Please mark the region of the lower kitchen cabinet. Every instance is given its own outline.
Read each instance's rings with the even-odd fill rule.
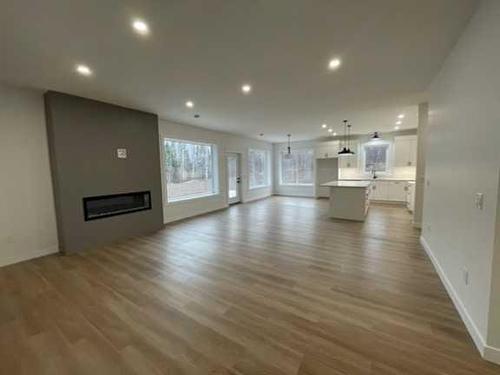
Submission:
[[[400,202],[406,202],[407,198],[407,194],[408,184],[406,181],[395,181],[379,180],[373,182],[372,185],[371,200],[389,201]]]

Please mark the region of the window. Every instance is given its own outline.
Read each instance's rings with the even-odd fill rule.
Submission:
[[[218,193],[217,152],[216,146],[211,144],[197,143],[187,141],[168,139],[164,139],[165,172],[167,184],[167,199],[169,202],[189,199],[211,195]]]
[[[280,185],[313,185],[313,179],[314,151],[313,149],[292,149],[291,154],[288,154],[287,150],[283,149],[280,153]]]
[[[251,189],[269,186],[269,170],[268,151],[264,150],[250,149],[249,151],[248,164],[249,188]]]
[[[389,143],[378,143],[378,142],[374,144],[368,143],[364,145],[364,172],[367,173],[379,172],[384,173],[389,173]]]

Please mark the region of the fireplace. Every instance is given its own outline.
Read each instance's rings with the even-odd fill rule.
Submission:
[[[112,216],[121,215],[151,209],[151,195],[149,191],[143,191],[141,192],[135,192],[101,196],[87,197],[83,198],[84,216],[85,221],[100,219]]]

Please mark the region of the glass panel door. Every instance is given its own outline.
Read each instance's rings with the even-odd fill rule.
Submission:
[[[226,156],[227,173],[228,183],[228,200],[229,204],[236,203],[240,201],[240,184],[241,180],[240,175],[240,167],[239,154],[228,153]]]

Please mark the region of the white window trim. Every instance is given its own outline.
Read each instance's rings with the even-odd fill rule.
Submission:
[[[253,190],[258,189],[267,188],[271,186],[271,181],[270,183],[271,178],[270,169],[270,154],[269,150],[265,149],[253,148],[249,148],[248,150],[247,159],[248,157],[247,164],[247,170],[249,165],[250,159],[250,155],[251,151],[262,151],[265,153],[266,157],[266,184],[260,185],[251,186],[250,180],[251,181],[250,173],[248,173],[248,190]]]
[[[392,142],[387,141],[383,140],[378,140],[376,141],[372,141],[366,142],[361,145],[362,157],[362,162],[360,166],[360,172],[365,176],[371,177],[371,173],[365,171],[366,157],[365,146],[376,145],[388,145],[386,153],[386,163],[387,167],[385,172],[376,171],[376,176],[392,176],[393,162],[392,154],[393,148]]]
[[[282,146],[278,151],[278,161],[279,181],[279,185],[281,186],[302,187],[307,187],[314,186],[314,181],[313,182],[309,183],[284,183],[282,180],[282,151],[287,151],[287,147],[286,146]],[[313,153],[313,160],[315,159],[315,151],[313,147],[302,147],[298,148],[294,148],[294,150],[301,151],[312,151]],[[315,170],[314,172],[315,165],[314,161],[313,163],[312,169],[313,177],[315,174]]]
[[[163,193],[166,204],[176,204],[189,201],[217,196],[221,195],[219,176],[219,162],[218,145],[214,143],[195,141],[185,139],[166,137],[161,138],[161,159],[162,171],[161,175],[164,183]],[[170,141],[179,142],[197,145],[210,146],[212,149],[213,176],[214,174],[213,185],[213,192],[202,194],[193,195],[176,198],[170,198],[168,192],[168,183],[166,175],[165,154],[165,141]]]

